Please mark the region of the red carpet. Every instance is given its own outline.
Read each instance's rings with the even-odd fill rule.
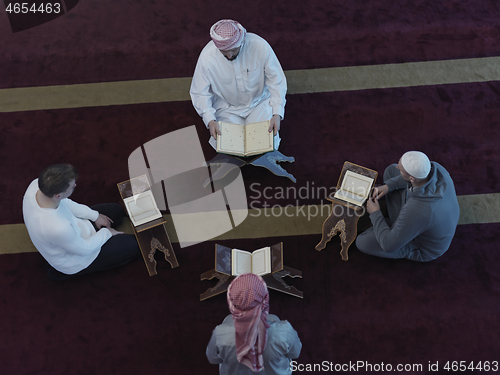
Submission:
[[[249,195],[253,189],[288,187],[329,187],[336,184],[343,162],[347,160],[382,172],[386,166],[397,161],[406,150],[415,149],[421,150],[446,167],[453,176],[458,195],[494,193],[500,191],[500,155],[496,152],[500,131],[498,110],[500,86],[498,82],[357,91],[289,96],[286,115],[280,134],[283,140],[280,150],[286,155],[295,156],[296,162],[292,164],[285,163],[284,167],[297,178],[297,183],[267,173],[261,168],[249,167],[243,170]],[[165,103],[40,111],[1,114],[3,121],[3,137],[0,141],[0,156],[6,176],[0,183],[0,188],[9,199],[0,213],[0,224],[22,223],[21,201],[26,187],[45,165],[70,161],[79,169],[81,176],[73,199],[90,205],[106,201],[116,201],[120,198],[115,183],[128,179],[128,157],[139,145],[176,129],[195,124],[205,153],[206,161],[212,159],[216,154],[207,143],[208,132],[201,123],[190,102]],[[303,199],[270,199],[269,204],[319,204],[323,197],[308,195]],[[274,195],[275,189],[266,195]]]
[[[41,26],[13,34],[5,16],[0,22],[1,88],[191,76],[200,49],[207,43],[209,26],[223,16],[238,19],[248,30],[264,36],[273,46],[285,70],[491,56],[499,56],[499,5],[491,1],[377,1],[337,1],[329,2],[257,2],[244,4],[226,1],[174,3],[140,1],[123,3],[81,1],[66,15]],[[500,224],[461,225],[450,249],[442,258],[428,264],[376,259],[351,248],[349,262],[340,261],[338,243],[333,240],[323,252],[313,250],[320,236],[308,236],[227,241],[226,246],[254,249],[283,241],[286,265],[303,270],[303,279],[289,282],[304,291],[304,300],[271,291],[271,312],[292,323],[304,343],[299,363],[366,361],[372,364],[423,364],[439,362],[442,370],[447,361],[495,361],[500,351],[497,335],[500,288],[499,252]],[[217,367],[207,363],[204,352],[213,328],[229,313],[223,295],[200,303],[198,295],[214,284],[198,279],[213,263],[213,241],[182,250],[175,246],[180,267],[172,271],[165,262],[159,264],[157,277],[149,278],[141,260],[116,270],[55,284],[46,279],[39,254],[2,255],[0,265],[0,336],[0,374],[32,374],[217,374]],[[462,84],[289,96],[282,128],[282,152],[297,159],[284,167],[297,178],[297,185],[252,166],[243,170],[246,187],[259,182],[261,187],[328,187],[335,184],[345,159],[381,171],[408,149],[420,149],[449,169],[460,195],[500,192],[500,157],[497,151],[500,132],[500,87],[498,82]],[[189,102],[9,113],[0,113],[1,205],[0,224],[22,223],[21,200],[28,183],[48,164],[71,161],[82,174],[73,198],[85,204],[119,200],[116,183],[127,178],[127,156],[141,144],[167,132],[196,123],[202,140],[208,134]],[[322,197],[300,199],[271,197],[267,204],[319,204]],[[202,141],[207,160],[215,155]]]
[[[460,226],[451,249],[441,258],[429,264],[371,258],[351,248],[349,262],[343,262],[338,255],[340,248],[334,241],[320,253],[313,249],[318,241],[317,236],[310,236],[231,241],[226,245],[254,249],[283,240],[286,265],[302,269],[304,278],[289,281],[305,292],[303,300],[273,291],[270,296],[271,311],[292,323],[297,330],[304,346],[298,362],[304,364],[328,361],[337,364],[364,361],[374,364],[423,364],[438,361],[442,365],[451,360],[496,361],[500,346],[497,337],[498,296],[500,292],[497,243],[500,224]],[[141,373],[186,375],[207,373],[216,374],[218,369],[206,361],[204,351],[212,330],[228,312],[224,294],[199,303],[199,295],[215,283],[199,281],[199,275],[213,263],[213,244],[208,243],[176,252],[181,267],[171,270],[164,261],[158,264],[159,276],[149,278],[140,260],[120,269],[57,284],[50,282],[42,272],[43,263],[37,254],[2,255],[0,286],[4,292],[0,304],[2,315],[0,326],[3,374],[137,374]]]
[[[374,2],[345,0],[296,2],[272,2],[260,0],[244,4],[223,0],[204,2],[186,2],[182,4],[138,0],[124,4],[118,3],[81,1],[67,14],[41,26],[13,34],[5,16],[0,22],[0,40],[2,47],[2,78],[0,88],[173,77],[186,77],[192,75],[200,51],[209,39],[209,28],[217,20],[229,17],[240,21],[247,30],[259,34],[271,43],[285,70],[318,68],[495,56],[500,54],[498,18],[500,5],[494,1],[474,0],[463,2],[444,0],[430,2],[426,0],[378,1]]]

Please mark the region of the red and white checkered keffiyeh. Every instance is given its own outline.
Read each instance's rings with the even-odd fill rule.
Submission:
[[[241,24],[236,21],[225,19],[219,21],[212,26],[210,30],[210,35],[214,43],[219,50],[225,51],[233,49],[239,47],[243,44],[246,34],[246,30]]]
[[[266,283],[260,276],[252,274],[243,274],[234,279],[228,288],[227,297],[228,304],[232,315],[235,327],[236,351],[238,361],[248,367],[255,372],[259,372],[264,368],[263,363],[263,353],[266,345],[268,324],[267,319],[269,311],[269,295]]]

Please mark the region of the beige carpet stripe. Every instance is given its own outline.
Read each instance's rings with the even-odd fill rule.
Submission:
[[[481,58],[393,64],[285,71],[288,81],[288,94],[297,94],[400,87],[492,81],[500,81],[500,57]],[[175,78],[82,84],[0,89],[0,112],[7,112],[120,105],[181,101],[190,100],[189,93],[191,77]]]
[[[168,79],[145,80],[66,85],[4,89],[0,90],[0,112],[8,112],[55,109],[125,105],[190,100],[189,93],[191,78],[172,78]]]
[[[321,239],[322,225],[330,212],[330,205],[310,205],[284,208],[278,207],[263,209],[251,209],[247,218],[244,222],[233,230],[213,240],[220,240],[277,237],[281,237],[301,235],[318,235],[318,243]],[[473,224],[500,223],[500,193],[491,194],[458,196],[461,211],[459,225]],[[35,248],[31,242],[24,224],[0,225],[0,254],[6,254],[36,252]],[[173,244],[178,242],[175,230],[170,215],[165,215],[167,222],[167,231]],[[133,233],[128,220],[119,228],[127,233]]]
[[[341,91],[418,86],[480,82],[500,80],[500,57],[481,58],[393,64],[352,67],[344,67],[323,69],[286,71],[289,80],[289,93],[311,93]]]

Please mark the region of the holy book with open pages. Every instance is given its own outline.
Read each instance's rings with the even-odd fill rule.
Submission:
[[[157,205],[151,190],[146,190],[146,191],[136,194],[128,198],[124,199],[125,206],[129,215],[130,219],[135,227],[149,222],[162,217],[162,215]]]
[[[270,120],[259,122],[242,125],[219,121],[219,129],[222,134],[217,136],[217,152],[241,156],[247,156],[256,155],[272,151],[274,150],[274,131],[269,132]]]
[[[271,251],[270,247],[266,247],[250,252],[237,249],[232,249],[232,275],[236,276],[247,273],[251,273],[262,276],[271,273]]]
[[[358,206],[362,206],[369,197],[374,182],[373,178],[356,173],[350,170],[347,170],[344,176],[342,183],[339,188],[336,192],[334,196],[336,198],[353,204]]]

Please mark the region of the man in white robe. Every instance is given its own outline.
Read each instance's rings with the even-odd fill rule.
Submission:
[[[286,78],[279,62],[274,52],[268,43],[262,38],[255,34],[249,33],[237,22],[232,20],[221,20],[212,26],[210,33],[212,40],[205,46],[200,55],[196,66],[190,90],[191,99],[196,110],[203,120],[211,135],[210,143],[215,149],[217,133],[222,136],[217,121],[222,121],[245,125],[250,123],[271,120],[269,131],[274,131],[274,148],[278,149],[280,141],[279,133],[280,123],[284,116],[285,97],[287,89]]]

